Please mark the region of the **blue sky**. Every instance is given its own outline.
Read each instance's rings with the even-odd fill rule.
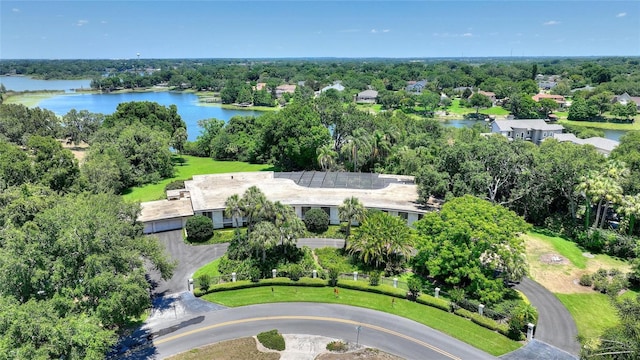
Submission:
[[[141,58],[241,58],[306,57],[391,57],[406,58],[431,57],[542,56],[596,56],[609,55],[640,56],[640,1],[552,1],[548,0],[530,1],[280,1],[162,1],[94,1],[16,1],[0,0],[0,59],[32,58],[43,59],[94,59],[135,58],[138,52]]]

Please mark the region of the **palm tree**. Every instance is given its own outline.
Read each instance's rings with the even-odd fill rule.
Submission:
[[[376,212],[365,219],[359,229],[358,233],[352,240],[347,249],[350,253],[359,257],[363,262],[372,266],[377,269],[383,269],[390,263],[407,258],[413,249],[413,238],[410,229],[402,218],[382,212]]]
[[[240,221],[244,214],[242,200],[237,193],[228,198],[225,202],[225,216],[232,219],[233,224],[236,228],[240,226]]]
[[[347,225],[345,241],[344,248],[347,249],[347,241],[351,233],[351,226],[354,221],[361,222],[365,219],[365,209],[361,202],[357,198],[352,196],[352,197],[345,199],[342,204],[338,207],[339,217],[341,221],[346,221]]]
[[[317,160],[323,171],[327,171],[329,167],[330,167],[335,163],[335,159],[337,154],[330,145],[324,145],[324,146],[317,148]]]
[[[600,228],[604,227],[608,210],[617,204],[620,204],[622,200],[622,187],[620,183],[624,180],[629,173],[629,171],[624,164],[618,161],[609,161],[606,168],[600,172],[592,172],[587,176],[582,178],[580,183],[576,189],[585,196],[587,203],[587,210],[589,209],[592,203],[596,204],[596,216],[592,227],[596,228]],[[587,211],[587,224],[589,215]]]
[[[622,214],[628,217],[628,234],[633,235],[636,220],[640,215],[640,193],[635,195],[627,195],[623,196],[620,207],[619,207],[618,211]]]
[[[283,250],[286,255],[287,244],[289,245],[297,242],[297,239],[305,233],[305,225],[297,216],[293,208],[278,201],[276,201],[273,205],[274,224],[279,233],[280,243],[283,247]]]
[[[353,131],[351,135],[347,137],[346,143],[344,147],[349,152],[350,158],[354,166],[354,172],[356,172],[358,168],[358,157],[360,151],[366,151],[370,146],[369,135],[364,128],[358,128]]]
[[[265,217],[271,207],[271,205],[262,191],[257,186],[252,186],[246,190],[241,199],[242,206],[241,207],[247,221],[247,236],[249,236],[251,231],[255,225],[257,223]]]
[[[389,136],[380,130],[376,130],[371,137],[371,163],[374,164],[378,161],[384,158],[388,155],[391,150],[391,144]]]
[[[266,221],[261,221],[256,225],[254,230],[249,237],[250,242],[256,250],[256,259],[258,256],[258,251],[262,249],[262,262],[266,261],[266,250],[276,245],[278,240],[277,234],[277,230],[274,225],[270,222]]]

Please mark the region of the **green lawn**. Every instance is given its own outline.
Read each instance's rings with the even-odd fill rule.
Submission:
[[[600,336],[604,330],[618,324],[618,318],[608,296],[600,293],[594,293],[590,294],[555,294],[569,311],[574,319],[576,323],[579,335],[585,338],[596,338]]]
[[[175,175],[173,178],[165,179],[155,184],[150,184],[140,187],[131,188],[125,191],[123,198],[128,201],[149,201],[165,199],[165,186],[169,183],[176,180],[189,180],[193,175],[208,174],[214,174],[236,172],[243,172],[273,170],[270,165],[258,164],[251,164],[242,162],[230,161],[216,161],[210,158],[203,158],[185,155],[180,158],[184,159],[184,164],[175,166]]]
[[[200,275],[204,274],[208,274],[212,277],[220,276],[221,275],[218,269],[219,264],[220,262],[220,258],[217,259],[198,269],[193,275],[193,279],[197,279]]]
[[[335,298],[332,287],[323,287],[317,288],[309,287],[273,286],[273,293],[270,287],[260,287],[247,289],[218,292],[204,295],[202,299],[228,306],[233,307],[264,303],[285,302],[317,302],[353,305],[385,312],[408,318],[450,335],[475,347],[496,356],[504,354],[519,348],[521,344],[495,332],[486,329],[473,323],[469,320],[435,308],[404,300],[396,300],[393,307],[391,303],[391,297],[377,294],[340,288],[339,297]]]
[[[475,108],[469,108],[460,106],[460,99],[453,99],[451,105],[446,109],[450,114],[454,114],[463,115],[476,112]],[[495,106],[493,107],[479,110],[479,113],[487,115],[499,115],[501,116],[509,114],[509,111],[499,106]]]
[[[607,122],[601,122],[579,121],[563,120],[559,121],[560,124],[575,125],[593,128],[608,130],[636,131],[640,131],[640,123],[638,115],[635,122],[630,124],[615,123]]]
[[[580,269],[585,269],[587,264],[587,258],[583,254],[584,251],[579,248],[576,243],[570,241],[559,237],[553,237],[549,236],[533,231],[528,233],[529,236],[541,239],[548,243],[552,244],[556,251],[566,258],[570,260],[573,265]]]

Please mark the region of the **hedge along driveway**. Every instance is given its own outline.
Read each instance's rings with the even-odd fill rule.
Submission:
[[[219,288],[213,288],[214,292],[204,295],[203,299],[231,307],[235,307],[256,304],[280,302],[315,302],[352,305],[390,313],[410,319],[440,331],[469,344],[492,355],[497,356],[510,352],[519,348],[521,344],[495,332],[482,327],[467,319],[436,308],[399,298],[404,295],[404,291],[390,287],[386,289],[379,287],[381,291],[391,291],[396,296],[378,294],[339,287],[337,296],[333,287],[324,286],[325,282],[319,279],[300,279],[303,283],[309,281],[311,286],[296,286],[295,282],[278,278],[258,283],[243,282],[224,284]],[[253,288],[232,290],[233,284],[240,287],[245,286]],[[338,285],[351,286],[347,281],[341,281]],[[444,304],[446,301],[434,298]]]

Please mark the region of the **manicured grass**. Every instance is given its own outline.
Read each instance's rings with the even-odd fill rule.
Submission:
[[[309,287],[273,286],[273,293],[270,287],[262,287],[247,289],[218,292],[204,295],[203,299],[227,306],[234,307],[255,304],[281,302],[317,302],[353,305],[394,314],[416,321],[445,333],[493,355],[498,356],[519,348],[521,344],[495,332],[486,329],[464,318],[435,308],[404,300],[397,299],[392,307],[391,298],[388,296],[340,288],[339,297],[334,296],[333,287],[323,287],[317,288]]]
[[[319,238],[340,239],[344,239],[345,235],[344,233],[340,231],[342,226],[338,225],[329,225],[328,229],[324,232],[320,233],[316,233],[307,231],[306,235],[305,236],[309,238]]]
[[[445,110],[452,114],[464,115],[466,114],[475,113],[476,109],[471,107],[467,108],[460,105],[460,99],[453,99],[451,105]],[[499,106],[495,106],[490,108],[480,109],[479,113],[487,115],[498,115],[503,116],[509,114],[509,111]]]
[[[583,254],[584,251],[579,248],[576,243],[570,241],[559,237],[553,237],[549,236],[533,231],[531,231],[526,235],[540,239],[552,244],[555,250],[561,255],[566,258],[570,260],[573,265],[581,269],[585,269],[587,264],[587,258]]]
[[[621,123],[601,122],[579,121],[563,120],[559,121],[560,124],[575,125],[593,128],[608,130],[636,131],[640,131],[640,125],[639,116],[636,116],[636,121],[633,123]]]
[[[614,326],[618,323],[618,318],[608,296],[600,293],[592,293],[588,294],[555,294],[569,311],[574,319],[576,323],[579,335],[587,339],[599,337],[605,329]]]
[[[221,275],[218,269],[218,267],[220,262],[220,258],[217,259],[207,264],[200,268],[193,274],[193,278],[196,279],[201,275],[206,274],[210,275],[212,277],[220,276]]]
[[[176,159],[182,158],[185,162],[181,165],[174,166],[175,172],[174,178],[165,179],[155,184],[150,184],[140,187],[129,188],[122,197],[127,201],[149,201],[165,199],[165,186],[169,183],[175,180],[189,180],[193,175],[226,173],[237,172],[264,171],[274,169],[270,165],[260,164],[251,164],[243,162],[229,161],[216,161],[210,158],[203,158],[185,155],[180,157],[175,156]]]
[[[208,240],[204,242],[198,242],[200,243],[192,242],[188,242],[192,245],[198,246],[199,245],[208,245],[226,243],[230,242],[234,239],[235,229],[219,229],[214,231],[213,236]],[[246,235],[246,228],[240,228],[241,234]]]

